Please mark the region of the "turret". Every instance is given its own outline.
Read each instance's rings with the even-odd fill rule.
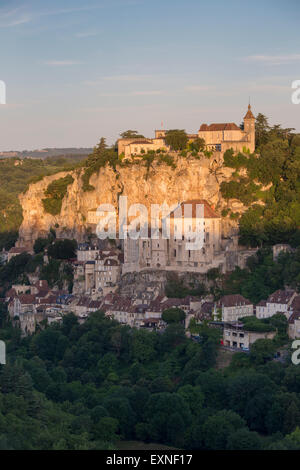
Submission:
[[[250,103],[248,106],[248,110],[244,118],[244,131],[247,135],[248,137],[249,148],[251,152],[254,152],[255,148],[255,117],[252,112]]]

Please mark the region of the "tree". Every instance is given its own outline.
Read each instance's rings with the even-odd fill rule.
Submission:
[[[38,254],[44,252],[44,251],[47,246],[49,242],[49,240],[44,238],[37,238],[35,241],[33,248],[35,253]]]
[[[262,440],[257,432],[252,432],[245,428],[242,428],[230,434],[228,438],[227,446],[227,450],[260,450],[262,446]]]
[[[262,364],[270,360],[274,357],[274,355],[276,348],[273,341],[268,339],[259,339],[255,341],[255,343],[251,345],[250,352],[250,357],[251,361],[257,365]]]
[[[182,436],[182,429],[189,425],[191,422],[192,417],[188,406],[184,400],[183,397],[175,393],[157,393],[151,395],[147,403],[146,402],[145,416],[149,438],[155,442],[161,442],[173,445],[178,445],[177,439],[179,431],[178,427],[181,427],[180,432]],[[171,430],[175,427],[175,433]]]
[[[128,130],[124,132],[119,135],[124,139],[127,138],[144,138],[144,136],[143,135],[138,133],[138,131],[134,130]]]
[[[175,323],[183,323],[186,317],[185,313],[182,309],[174,307],[170,308],[163,311],[162,316],[162,320],[168,324]]]
[[[56,240],[53,244],[49,246],[48,250],[48,254],[50,258],[57,259],[70,259],[76,257],[77,241],[75,240],[66,239],[62,240]]]
[[[229,436],[235,431],[245,428],[246,424],[244,420],[236,413],[232,411],[228,410],[222,410],[207,419],[203,427],[204,441],[205,445],[207,449],[218,450],[224,450],[227,448],[228,440]]]
[[[141,330],[135,330],[132,335],[131,348],[131,356],[133,360],[142,363],[151,361],[156,355],[155,347],[156,343],[156,335],[150,332]]]
[[[206,146],[205,140],[202,138],[196,138],[196,139],[191,142],[190,142],[189,146],[190,150],[198,153],[204,151]]]
[[[166,144],[171,147],[172,150],[177,151],[181,151],[185,149],[187,145],[188,141],[188,137],[185,131],[184,130],[174,129],[175,130],[170,130],[166,131],[165,140]]]
[[[110,417],[101,417],[94,425],[92,429],[93,434],[95,439],[99,439],[104,441],[107,442],[113,442],[118,439],[117,438],[117,434],[119,426],[119,424],[118,419]]]
[[[255,127],[256,147],[259,147],[264,144],[267,143],[268,137],[268,132],[270,128],[268,122],[268,118],[264,115],[261,113],[259,113],[256,118]]]

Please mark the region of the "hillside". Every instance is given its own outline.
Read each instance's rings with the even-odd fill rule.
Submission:
[[[22,192],[26,191],[29,185],[34,181],[41,180],[44,176],[54,174],[62,170],[71,170],[77,166],[81,161],[76,157],[64,157],[56,158],[52,157],[44,159],[28,159],[12,158],[0,159],[0,250],[4,245],[8,248],[13,245],[16,239],[18,230],[22,222],[22,208],[18,197]]]
[[[64,172],[47,177],[35,184],[30,185],[28,191],[20,196],[24,219],[20,229],[20,243],[32,243],[33,239],[47,234],[51,226],[55,226],[59,236],[72,236],[80,239],[88,228],[89,211],[95,210],[101,203],[111,203],[117,208],[119,195],[128,196],[128,207],[132,204],[137,203],[144,204],[150,213],[150,204],[161,204],[166,201],[169,205],[175,204],[181,200],[202,198],[207,200],[219,211],[228,206],[220,192],[220,182],[229,181],[233,170],[229,168],[222,167],[222,161],[202,156],[198,158],[174,155],[170,164],[157,158],[150,163],[142,160],[118,164],[114,167],[109,164],[100,167],[94,172],[90,172],[88,185],[85,177],[89,169],[87,165],[70,173]],[[43,202],[47,190],[54,181],[63,185],[63,179],[69,174],[72,178],[65,191],[59,211],[46,211]],[[229,218],[224,223],[223,229],[224,233],[231,233],[236,225],[235,221]],[[232,205],[243,211],[243,205],[236,200]]]
[[[0,152],[0,158],[13,158],[15,157],[23,159],[24,158],[38,158],[43,159],[51,157],[70,157],[74,158],[77,157],[82,158],[88,155],[92,152],[93,148],[43,148],[45,149],[33,150],[15,151],[13,150]]]

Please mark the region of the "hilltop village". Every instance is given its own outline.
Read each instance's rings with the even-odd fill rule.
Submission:
[[[273,339],[277,333],[265,321],[279,313],[285,316],[288,326],[289,338],[297,338],[300,333],[300,298],[296,290],[287,285],[284,289],[277,290],[258,302],[254,302],[240,294],[231,293],[219,296],[215,280],[228,277],[237,270],[246,270],[249,263],[257,257],[258,247],[251,248],[239,244],[238,224],[224,232],[224,218],[215,204],[202,198],[200,193],[197,198],[178,200],[176,208],[182,210],[179,219],[174,209],[168,214],[173,221],[170,239],[163,238],[160,230],[157,238],[145,237],[134,239],[99,240],[95,235],[99,218],[95,209],[87,211],[88,235],[82,241],[82,235],[73,241],[73,247],[69,255],[62,254],[64,268],[69,272],[68,281],[43,278],[43,274],[53,268],[53,247],[63,246],[68,241],[52,227],[48,238],[37,235],[34,243],[21,234],[15,247],[2,254],[2,262],[8,264],[23,256],[40,257],[43,268],[39,266],[32,272],[26,274],[26,282],[13,283],[5,293],[4,303],[7,307],[11,321],[21,328],[23,335],[32,334],[47,323],[60,322],[65,314],[73,312],[83,324],[92,312],[99,311],[123,324],[139,329],[162,330],[179,315],[188,335],[197,338],[197,325],[207,324],[220,330],[222,347],[235,351],[249,351],[251,345],[258,339]],[[249,105],[242,126],[231,123],[202,124],[197,134],[187,134],[188,144],[201,143],[206,160],[223,159],[226,152],[252,154],[255,150],[255,118]],[[137,156],[171,151],[166,138],[168,131],[156,130],[154,139],[146,139],[138,136],[124,137],[118,140],[118,156],[122,159],[133,159]],[[203,243],[199,249],[188,250],[189,238],[175,236],[178,224],[183,224],[184,208],[187,203],[192,208],[190,224],[196,217],[196,206],[202,205]],[[294,248],[285,243],[273,244],[271,252],[274,263],[281,255],[293,253]],[[40,214],[30,208],[30,218],[33,213],[36,221]],[[255,321],[254,327],[247,317]]]

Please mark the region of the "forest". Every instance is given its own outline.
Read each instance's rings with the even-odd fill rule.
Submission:
[[[132,329],[105,317],[103,313],[97,311],[81,326],[73,314],[65,315],[61,324],[53,324],[31,336],[21,338],[20,332],[8,323],[0,331],[0,338],[7,343],[8,363],[0,369],[0,449],[75,449],[79,450],[98,449],[117,449],[120,441],[132,440],[164,444],[178,449],[228,449],[243,450],[266,449],[300,449],[300,430],[297,426],[300,419],[300,368],[290,362],[284,363],[274,360],[272,354],[266,354],[268,340],[259,340],[251,349],[251,354],[236,353],[229,366],[222,369],[216,367],[220,338],[219,331],[202,325],[199,330],[200,342],[195,342],[185,336],[181,323],[170,323],[163,333]]]

